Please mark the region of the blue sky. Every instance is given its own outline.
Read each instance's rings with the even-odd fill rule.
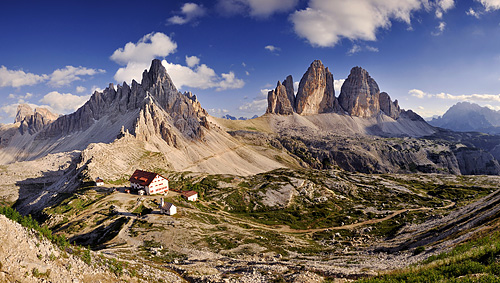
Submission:
[[[134,78],[139,81],[143,69],[148,67],[153,58],[161,58],[176,86],[182,91],[190,91],[197,95],[203,106],[214,116],[230,115],[249,117],[265,113],[267,91],[290,74],[297,83],[312,61],[319,58],[332,72],[338,89],[354,65],[364,67],[378,83],[381,90],[388,92],[392,99],[398,99],[402,108],[411,109],[425,117],[440,115],[458,101],[469,101],[500,110],[500,0],[401,0],[397,1],[375,0],[248,0],[169,1],[10,1],[3,3],[0,12],[0,123],[12,123],[18,102],[47,107],[60,114],[72,113],[87,100],[93,91],[105,88],[110,83],[121,84]]]

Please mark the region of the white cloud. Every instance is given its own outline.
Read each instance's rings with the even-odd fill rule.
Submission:
[[[221,108],[215,109],[216,108],[211,108],[206,110],[211,114],[209,115],[216,116],[222,116],[230,112],[228,111],[230,110],[224,109],[219,109]]]
[[[478,19],[479,19],[482,13],[477,11],[475,11],[471,6],[467,12],[466,10],[466,15],[472,16]]]
[[[446,23],[444,22],[440,22],[438,26],[436,27],[436,31],[431,33],[433,36],[437,36],[441,35],[444,31],[446,26]]]
[[[90,97],[90,95],[79,96],[68,93],[64,93],[62,94],[58,92],[54,91],[45,95],[39,102],[47,104],[57,113],[70,113],[75,111],[87,101]]]
[[[278,52],[282,50],[278,47],[271,45],[266,45],[268,46],[263,47],[267,50],[274,53],[274,52]]]
[[[110,58],[117,63],[121,65],[126,65],[131,62],[140,63],[150,63],[153,58],[160,57],[164,57],[176,51],[177,44],[171,40],[168,36],[160,32],[151,33],[144,36],[136,43],[128,42],[124,48],[120,48],[114,51],[114,52]]]
[[[421,99],[427,96],[427,94],[421,90],[415,89],[413,89],[409,91],[409,93],[410,95]]]
[[[443,13],[447,12],[449,10],[454,7],[455,3],[454,4],[454,0],[438,0],[435,5],[436,5],[436,18],[441,19],[442,19],[443,15]]]
[[[499,10],[500,8],[500,0],[475,0],[479,2],[485,7],[486,11]]]
[[[266,111],[268,104],[266,97],[265,99],[256,99],[251,102],[245,104],[240,106],[238,109],[245,112],[250,113],[261,113]]]
[[[17,108],[19,104],[17,102],[16,104],[2,105],[4,106],[0,107],[0,111],[6,114],[7,117],[12,118],[16,117],[17,112]]]
[[[305,38],[314,46],[328,47],[334,46],[342,39],[376,41],[376,31],[381,28],[389,28],[391,25],[391,20],[396,20],[411,24],[411,16],[413,12],[422,8],[422,0],[403,0],[397,1],[375,0],[310,0],[309,5],[306,9],[294,12],[290,17],[296,33],[300,36]]]
[[[247,13],[255,17],[268,17],[275,13],[286,12],[292,10],[297,4],[299,0],[219,0],[217,5],[220,11],[226,15],[247,14]]]
[[[233,89],[242,88],[244,85],[244,81],[237,78],[233,72],[223,73],[219,76],[213,69],[204,64],[194,66],[194,68],[190,68],[189,66],[184,66],[177,64],[170,63],[163,59],[162,64],[167,70],[175,85],[180,89],[185,86],[203,89],[214,88],[218,91],[229,89]]]
[[[379,50],[378,48],[367,45],[363,46],[357,44],[353,44],[353,45],[349,51],[347,53],[348,56],[351,56],[357,53],[364,51],[375,52],[379,52]]]
[[[341,90],[341,88],[345,80],[346,79],[340,79],[338,80],[334,80],[334,89],[337,96],[340,94]]]
[[[200,60],[198,57],[194,56],[189,56],[191,57],[186,56],[186,64],[191,68],[192,68],[199,64]]]
[[[413,96],[421,99],[426,98],[437,98],[445,100],[462,101],[472,101],[479,102],[477,101],[486,102],[500,102],[500,94],[473,94],[455,95],[442,92],[437,94],[430,94],[418,89],[413,89],[409,91],[409,94]]]
[[[347,52],[348,55],[352,55],[361,51],[362,50],[360,46],[356,44],[354,44],[351,49]]]
[[[31,73],[27,73],[21,70],[10,70],[6,68],[3,64],[0,68],[0,87],[19,87],[27,85],[34,85],[47,80],[48,76],[44,74],[42,75],[38,75]]]
[[[53,87],[60,87],[65,86],[70,84],[74,81],[81,80],[81,76],[90,76],[101,73],[105,73],[105,70],[99,69],[91,69],[80,66],[79,67],[69,66],[64,67],[66,68],[56,70],[50,75],[50,79],[48,84]]]
[[[490,108],[491,110],[500,111],[500,106],[495,106],[487,104],[483,106]]]
[[[120,68],[117,71],[114,76],[114,79],[118,82],[126,82],[130,84],[133,80],[139,81],[140,83],[142,76],[142,72],[143,74],[144,70],[147,70],[150,65],[150,63],[129,62],[126,67]]]
[[[367,51],[374,52],[379,52],[379,49],[375,47],[369,46],[365,46],[365,48]]]
[[[76,92],[79,93],[85,92],[86,90],[86,88],[82,86],[77,86],[76,88]]]
[[[186,3],[181,7],[180,14],[183,16],[176,15],[168,19],[169,24],[176,24],[180,25],[185,24],[191,22],[200,17],[204,16],[206,12],[205,8],[201,5],[200,5],[193,3]]]
[[[299,85],[300,83],[301,82],[297,81],[293,83],[294,87],[294,94],[297,94]]]
[[[265,88],[267,89],[262,89],[261,88],[260,93],[262,97],[266,97],[267,98],[269,92],[273,90],[274,89],[269,89]]]
[[[12,99],[16,99],[18,102],[19,103],[25,103],[23,102],[30,98],[34,96],[33,95],[32,93],[26,93],[26,95],[23,95],[9,94],[8,98]]]

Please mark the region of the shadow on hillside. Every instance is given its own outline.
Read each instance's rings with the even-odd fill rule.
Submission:
[[[16,182],[16,185],[19,189],[19,196],[12,207],[24,215],[30,214],[38,221],[42,223],[47,219],[47,215],[43,214],[43,209],[52,206],[57,205],[73,195],[77,190],[84,188],[86,184],[81,182],[79,175],[82,169],[76,171],[77,158],[75,158],[70,166],[64,170],[43,172],[41,177],[31,178]]]
[[[87,233],[75,236],[69,239],[70,243],[72,243],[84,246],[90,246],[94,250],[105,248],[104,244],[111,240],[118,235],[124,226],[129,223],[132,218],[128,216],[121,216],[112,222],[108,225],[102,225],[91,231]]]

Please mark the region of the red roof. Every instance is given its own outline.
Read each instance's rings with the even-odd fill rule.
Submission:
[[[198,194],[197,193],[196,191],[184,191],[183,193],[182,191],[182,195],[184,195],[186,197],[190,197]]]
[[[158,174],[153,172],[149,172],[140,170],[136,170],[133,174],[129,179],[130,182],[138,184],[142,186],[149,186],[156,176],[160,176],[163,178],[168,180],[168,179]]]

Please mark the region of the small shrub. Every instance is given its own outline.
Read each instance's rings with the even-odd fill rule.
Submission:
[[[40,273],[38,269],[37,268],[33,268],[32,271],[32,276],[35,277],[39,277],[40,275]]]
[[[87,265],[91,265],[91,258],[90,247],[86,248],[88,249],[85,249],[81,257],[81,258]]]

